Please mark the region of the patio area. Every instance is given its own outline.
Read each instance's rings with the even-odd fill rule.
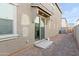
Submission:
[[[11,56],[79,56],[79,51],[74,38],[73,39],[73,34],[71,33],[67,33],[69,34],[60,34],[54,37],[51,37],[50,40],[55,42],[48,48],[46,49],[39,48],[34,46],[35,45],[29,44],[28,45],[25,49],[24,49],[16,53],[11,54]]]

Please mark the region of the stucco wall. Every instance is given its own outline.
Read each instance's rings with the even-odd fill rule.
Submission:
[[[18,27],[19,25],[18,31],[20,32],[17,32],[21,34],[21,36],[22,36],[24,37],[22,38],[28,42],[34,41],[34,23],[32,23],[33,17],[32,16],[32,12],[31,5],[27,3],[28,4],[19,4],[18,9],[18,14],[19,12],[18,17],[19,24]],[[20,28],[20,29],[19,30],[19,28]]]
[[[79,48],[79,25],[78,25],[74,27],[74,39],[76,39],[78,46]]]
[[[68,24],[67,23],[66,19],[62,18],[62,27],[67,27]]]
[[[12,39],[6,40],[0,42],[0,55],[9,55],[11,53],[15,52],[19,49],[24,48],[27,44],[27,42],[31,43],[35,40],[34,37],[34,23],[32,23],[32,19],[33,21],[32,16],[32,10],[30,6],[30,4],[18,4],[17,9],[17,27],[18,37],[14,38],[14,36]],[[7,37],[6,39],[8,39]]]
[[[54,36],[58,34],[61,27],[61,22],[62,14],[61,13],[55,4],[49,3],[38,3],[40,4],[36,3],[32,3],[33,6],[38,6],[44,10],[51,14],[50,18],[48,18],[47,24],[44,26],[46,26],[45,33],[45,37],[47,38],[51,36]]]
[[[0,55],[7,55],[19,49],[24,48],[27,44],[27,42],[31,43],[35,42],[35,28],[34,19],[36,19],[37,15],[37,11],[36,13],[37,9],[32,8],[31,5],[32,4],[27,4],[29,3],[25,4],[18,4],[17,7],[17,27],[18,37],[3,41],[0,42]],[[61,19],[61,14],[57,8],[56,9],[56,5],[53,11],[53,13],[50,12],[52,16],[49,16],[51,17],[47,19],[49,19],[47,24],[45,25],[46,27],[46,38],[50,36],[54,36],[58,34],[59,30],[61,27],[61,21],[60,17]],[[46,9],[47,11],[47,9],[42,6],[42,8]]]
[[[61,19],[62,15],[56,6],[55,4],[54,6],[53,10],[54,8],[52,16],[50,18],[50,28],[51,26],[50,32],[50,36],[53,36],[58,35],[59,31],[61,27]]]

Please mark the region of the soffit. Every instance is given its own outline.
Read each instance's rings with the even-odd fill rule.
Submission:
[[[38,14],[39,14],[45,17],[50,17],[52,15],[44,9],[42,8],[38,5],[33,5],[30,7],[38,8]]]

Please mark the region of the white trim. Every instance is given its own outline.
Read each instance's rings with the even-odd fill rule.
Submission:
[[[8,34],[0,35],[0,41],[11,39],[16,38],[18,36],[17,31],[17,7],[15,6],[13,18],[12,21],[13,19],[13,34]],[[11,5],[13,4],[8,4]],[[14,8],[14,5],[13,6]]]
[[[17,3],[8,3],[17,7],[19,4]]]
[[[11,34],[7,35],[0,35],[0,41],[9,40],[9,39],[13,39],[18,37],[18,34]]]
[[[7,35],[0,35],[0,39],[5,38],[11,37],[14,36],[18,36],[18,34],[11,34]]]
[[[14,14],[15,12],[14,16],[14,20],[12,21],[14,21],[13,28],[13,33],[16,34],[17,34],[17,7],[15,5],[16,9],[15,11]],[[13,4],[13,6],[14,6],[14,5]]]

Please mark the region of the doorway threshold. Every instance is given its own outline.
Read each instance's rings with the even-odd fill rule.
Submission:
[[[53,43],[54,42],[49,40],[43,39],[42,40],[36,41],[34,44],[34,46],[45,49],[49,48]]]

